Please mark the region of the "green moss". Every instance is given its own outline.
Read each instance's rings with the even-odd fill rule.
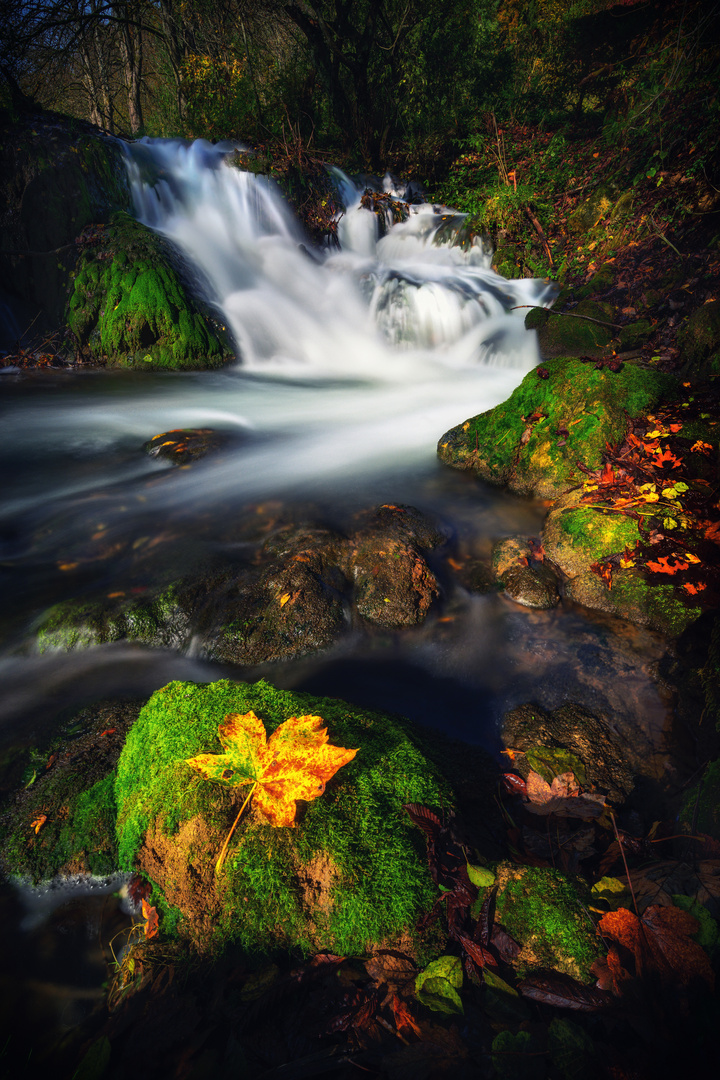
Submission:
[[[574,355],[599,355],[611,340],[612,328],[605,323],[611,323],[614,317],[614,310],[611,306],[586,299],[578,303],[571,313],[563,313],[553,309],[539,308],[532,309],[527,315],[525,321],[526,328],[537,330],[540,350],[544,358]]]
[[[592,977],[589,969],[601,950],[593,923],[586,911],[576,885],[557,871],[550,869],[517,866],[507,863],[498,868],[498,892],[496,902],[496,920],[523,946],[518,961],[518,970],[522,974],[539,969],[549,969],[562,972],[586,982]]]
[[[109,364],[146,370],[213,368],[221,365],[233,355],[226,334],[188,293],[173,265],[172,254],[166,242],[125,213],[115,215],[98,248],[84,254],[79,263],[67,309],[67,324],[82,347],[87,349],[95,359],[105,361]]]
[[[453,467],[472,470],[491,482],[505,484],[518,493],[552,498],[576,485],[583,477],[577,466],[577,461],[594,470],[599,468],[606,443],[615,444],[625,436],[628,418],[642,413],[673,392],[678,384],[674,377],[626,363],[618,373],[566,357],[547,361],[542,367],[549,373],[549,378],[540,378],[536,369],[530,372],[508,400],[490,411],[474,417],[448,432],[439,440],[438,453],[442,460]],[[529,419],[538,413],[542,415],[538,421]]]
[[[395,939],[412,930],[419,915],[431,905],[436,894],[429,875],[423,839],[402,810],[402,802],[416,801],[435,806],[452,804],[449,788],[419,748],[405,722],[381,714],[349,707],[345,702],[278,690],[263,682],[247,684],[221,681],[208,685],[174,682],[152,696],[129,735],[119,763],[117,783],[119,856],[122,869],[149,865],[144,847],[148,830],[154,830],[156,849],[163,844],[183,844],[181,863],[212,882],[212,863],[240,804],[242,792],[201,781],[185,761],[199,752],[218,752],[217,726],[227,713],[254,710],[270,732],[291,715],[320,714],[326,722],[332,744],[359,748],[356,758],[336,774],[322,797],[307,805],[296,829],[274,829],[247,815],[238,829],[226,863],[211,927],[184,894],[182,932],[212,949],[236,938],[250,951],[262,951],[276,946],[325,947],[344,952],[361,952],[371,943]],[[199,834],[213,836],[206,850]]]
[[[644,344],[645,340],[652,331],[652,327],[648,319],[639,319],[622,328],[619,335],[621,348],[627,350],[638,348]]]
[[[52,878],[59,873],[88,872],[97,875],[108,874],[116,868],[114,775],[108,775],[85,790],[77,790],[84,778],[59,772],[56,777],[48,778],[49,782],[39,786],[35,793],[31,789],[22,804],[22,812],[14,815],[2,851],[3,864],[10,873],[29,877],[34,883]],[[30,825],[44,814],[47,819],[36,834]]]

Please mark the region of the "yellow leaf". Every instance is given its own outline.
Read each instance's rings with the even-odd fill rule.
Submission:
[[[281,608],[291,599],[291,593],[285,593],[280,597],[279,602]]]
[[[326,782],[345,764],[354,758],[358,750],[328,745],[327,731],[320,716],[291,717],[278,727],[268,741],[263,723],[252,710],[246,714],[228,714],[219,726],[219,738],[225,754],[202,754],[186,761],[205,778],[236,786],[253,784],[253,802],[258,814],[274,827],[295,826],[296,800],[312,801],[323,793]]]
[[[624,569],[633,567],[636,565],[635,560],[631,559],[621,558],[619,563],[620,567]]]
[[[41,813],[36,819],[31,822],[31,829],[32,827],[37,835],[40,830],[47,820],[47,815]]]
[[[683,557],[689,562],[695,564],[700,564],[702,560],[694,554],[690,553],[685,553]]]

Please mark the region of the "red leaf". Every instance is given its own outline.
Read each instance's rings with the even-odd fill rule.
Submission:
[[[518,775],[511,773],[503,773],[501,776],[501,781],[506,790],[509,794],[522,795],[526,795],[526,782]]]
[[[604,466],[600,478],[599,483],[604,486],[613,485],[616,481],[615,475],[611,465],[608,461]]]
[[[493,955],[481,945],[473,941],[464,934],[458,933],[455,936],[465,950],[468,955],[478,968],[483,968],[486,964],[493,967],[497,967],[497,961]]]
[[[688,583],[684,583],[682,587],[686,591],[691,595],[694,595],[706,589],[706,583],[702,582],[699,582],[695,585]]]
[[[661,455],[657,456],[654,462],[655,467],[662,468],[667,464],[673,469],[679,468],[682,463],[682,459],[675,457],[667,448]]]
[[[405,1003],[395,994],[393,994],[392,1001],[393,1014],[397,1030],[401,1035],[407,1029],[412,1030],[419,1038],[421,1035],[421,1030]]]
[[[145,938],[149,939],[157,935],[159,928],[159,917],[156,908],[150,905],[144,897],[142,900],[142,916],[145,921],[143,929]]]
[[[686,985],[698,979],[703,980],[714,989],[714,975],[707,953],[691,938],[698,930],[698,921],[687,912],[673,906],[650,905],[640,919],[627,909],[621,908],[603,916],[599,924],[599,933],[630,951],[634,956],[637,976],[646,975],[665,983]]]

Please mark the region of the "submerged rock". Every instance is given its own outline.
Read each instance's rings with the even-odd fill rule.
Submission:
[[[143,871],[155,885],[154,900],[165,913],[163,931],[186,938],[201,952],[217,951],[234,940],[249,952],[266,953],[274,948],[329,949],[337,953],[361,953],[381,943],[389,946],[412,939],[417,918],[431,907],[437,893],[428,869],[424,838],[401,808],[406,800],[433,806],[452,805],[452,792],[415,741],[409,725],[391,716],[347,706],[344,702],[277,690],[263,682],[252,684],[221,681],[208,685],[174,682],[152,695],[128,737],[119,762],[116,787],[119,858],[122,869]],[[292,715],[321,715],[332,744],[357,749],[357,755],[330,780],[323,795],[302,808],[295,828],[275,828],[261,821],[250,805],[232,840],[221,876],[213,872],[219,852],[247,790],[200,780],[186,760],[200,753],[219,753],[218,725],[228,713],[256,712],[269,733]]]
[[[588,783],[606,794],[615,805],[622,805],[634,787],[633,765],[638,754],[629,753],[625,742],[611,726],[579,706],[569,704],[548,712],[534,705],[521,705],[502,717],[501,738],[506,747],[516,752],[513,758],[513,767],[525,777],[531,769],[524,756],[528,751],[542,747],[564,749],[575,755],[583,765]]]
[[[551,360],[530,372],[506,402],[453,428],[439,439],[438,453],[442,461],[455,468],[471,470],[492,483],[502,484],[521,494],[553,499],[578,484],[583,478],[578,462],[591,471],[599,468],[606,443],[615,444],[625,435],[628,416],[636,416],[671,394],[678,385],[674,377],[626,363],[617,373],[567,357]]]
[[[78,264],[65,318],[81,353],[107,365],[149,370],[203,369],[221,366],[234,355],[227,332],[211,309],[193,297],[184,282],[178,255],[168,242],[125,213],[115,215],[96,245],[84,252]]]
[[[217,431],[212,429],[175,429],[154,436],[141,447],[149,456],[163,459],[175,465],[186,464],[199,459],[228,445],[233,439],[233,433]]]
[[[496,580],[510,598],[524,606],[541,609],[548,609],[557,605],[559,598],[557,578],[549,566],[535,558],[533,548],[529,541],[522,537],[508,537],[497,543],[492,551],[492,570]]]

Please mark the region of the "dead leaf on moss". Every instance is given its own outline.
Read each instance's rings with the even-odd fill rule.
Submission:
[[[555,777],[550,785],[538,774],[531,770],[526,783],[527,802],[526,809],[535,814],[542,815],[556,814],[560,816],[584,819],[600,818],[605,808],[605,799],[601,796],[580,792],[580,787],[573,773],[567,772]]]

